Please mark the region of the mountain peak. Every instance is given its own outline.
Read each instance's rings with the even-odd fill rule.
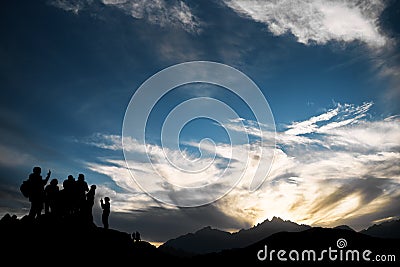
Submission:
[[[353,231],[354,233],[355,230],[350,227],[346,225],[339,225],[333,228],[334,229],[339,229]]]
[[[207,232],[212,231],[218,231],[220,230],[214,229],[210,226],[206,226],[202,228],[201,229],[196,231],[195,234]]]
[[[290,221],[286,221],[281,218],[274,216],[271,220],[267,220],[249,229],[241,230],[232,234],[221,230],[215,229],[210,226],[205,227],[197,231],[197,232],[181,236],[170,240],[164,243],[163,247],[171,247],[175,249],[183,250],[190,253],[199,254],[221,251],[225,249],[238,248],[244,247],[267,237],[275,233],[283,231],[286,232],[296,232],[305,230],[310,228],[310,226],[300,225]]]
[[[271,222],[283,222],[286,221],[282,219],[282,218],[274,216],[270,221]]]
[[[290,225],[288,224],[295,225],[299,226],[303,224],[298,224],[289,220],[285,220],[279,217],[275,216],[270,219],[267,219],[260,223],[259,223],[252,228],[263,227],[273,225],[285,224]]]
[[[371,226],[366,229],[361,231],[361,233],[377,237],[386,238],[400,238],[400,220],[390,220],[392,221],[387,221],[380,224],[375,224]]]

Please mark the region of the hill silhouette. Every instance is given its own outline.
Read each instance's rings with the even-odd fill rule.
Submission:
[[[85,223],[74,217],[60,220],[50,215],[43,215],[36,219],[32,219],[28,216],[18,219],[14,216],[7,214],[0,221],[0,230],[2,253],[11,259],[17,259],[19,264],[24,264],[48,266],[56,264],[86,264],[103,266],[108,265],[135,263],[156,264],[168,264],[179,265],[215,263],[232,264],[242,263],[250,266],[271,263],[275,265],[312,265],[325,264],[346,265],[345,261],[331,261],[325,257],[321,262],[299,261],[282,262],[277,259],[261,261],[257,258],[257,253],[267,247],[269,252],[275,249],[275,257],[278,250],[285,250],[289,251],[295,249],[300,251],[314,249],[318,257],[321,250],[330,248],[338,250],[337,243],[338,239],[345,239],[347,244],[343,249],[356,249],[360,251],[367,249],[372,251],[371,257],[378,254],[393,255],[400,260],[400,239],[375,237],[351,230],[339,228],[331,228],[309,227],[305,230],[294,232],[283,231],[272,234],[265,238],[241,248],[225,249],[218,252],[205,253],[201,254],[186,253],[167,246],[157,248],[149,243],[144,241],[134,242],[131,238],[130,234],[116,230],[98,227],[93,223]],[[241,237],[244,233],[260,231],[270,225],[294,223],[275,218],[255,226],[255,227],[232,234],[207,227],[189,236],[195,235],[197,241],[200,235],[204,243],[208,242],[210,248],[219,247],[213,243],[217,234],[222,241],[228,236]],[[393,262],[379,263],[379,267],[386,264],[394,265]],[[361,260],[350,264],[362,263]],[[187,244],[196,248],[196,244]],[[369,265],[373,264],[378,262],[368,262]],[[204,247],[202,243],[197,247]]]
[[[92,223],[87,224],[76,218],[70,218],[61,220],[48,215],[43,215],[36,219],[32,219],[28,216],[18,219],[7,214],[0,220],[0,230],[2,254],[12,258],[18,259],[18,264],[22,264],[37,265],[35,264],[53,265],[58,263],[67,264],[98,264],[103,265],[107,262],[118,263],[124,263],[129,259],[134,259],[140,262],[156,263],[160,260],[172,260],[170,256],[160,251],[154,246],[149,243],[144,241],[134,242],[129,234],[112,229],[106,229],[99,227]]]
[[[394,220],[392,221],[384,222],[380,224],[375,224],[360,232],[371,236],[386,238],[395,238],[399,239],[400,237],[400,220]]]
[[[337,229],[316,227],[300,232],[282,232],[276,233],[262,240],[244,248],[238,249],[231,249],[216,253],[212,253],[194,256],[197,263],[202,264],[209,262],[220,262],[225,264],[233,264],[244,263],[248,266],[268,265],[277,266],[284,266],[303,265],[308,266],[325,265],[344,265],[348,266],[362,264],[383,266],[387,264],[391,265],[395,265],[400,256],[400,244],[398,239],[388,239],[373,237],[353,231],[344,229]],[[374,257],[377,255],[394,255],[396,261],[377,262]],[[337,256],[336,260],[331,260],[326,251],[321,258],[322,249],[329,250],[329,247],[337,252],[332,254]],[[293,250],[299,251],[299,260],[291,260],[288,254]],[[373,252],[369,256],[370,261],[363,261],[362,256],[363,250],[370,250]],[[359,251],[359,261],[356,260],[356,254],[349,253],[346,261],[346,250],[355,250]],[[286,253],[281,257],[286,258],[286,262],[278,259],[277,252],[284,249]],[[339,250],[337,241],[341,239],[347,244]],[[262,261],[257,258],[259,251],[262,259],[265,255],[264,251],[267,251],[267,258]],[[315,262],[312,254],[308,255],[310,249],[316,251]],[[302,252],[307,250],[304,254],[304,260],[302,260]],[[342,251],[342,260],[340,260],[340,250]],[[293,259],[296,259],[296,254],[292,253]],[[272,258],[270,254],[273,249]],[[319,257],[322,260],[318,261]]]
[[[231,233],[212,228],[209,226],[201,229],[195,233],[191,233],[169,240],[159,247],[162,249],[171,251],[172,248],[178,251],[189,253],[189,255],[194,254],[202,254],[221,251],[227,249],[244,247],[263,239],[275,233],[284,231],[293,232],[302,231],[311,228],[310,226],[297,224],[293,222],[283,220],[277,217],[274,217],[270,220],[265,220],[264,222],[260,223],[249,229],[243,229],[235,233]]]
[[[340,225],[333,228],[336,229],[342,229],[352,231],[356,231],[354,229],[346,225]]]

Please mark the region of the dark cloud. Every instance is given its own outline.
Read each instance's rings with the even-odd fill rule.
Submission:
[[[368,172],[367,170],[368,175],[374,177],[378,177],[383,174],[387,177],[400,177],[400,173],[399,162],[398,158],[394,157],[393,158],[387,157],[385,157],[384,161],[377,159],[379,160],[370,160],[368,163]],[[397,148],[394,148],[393,151],[397,151]]]
[[[356,194],[360,199],[358,206],[354,206],[353,210],[348,211],[349,214],[358,209],[365,206],[369,205],[372,201],[385,194],[385,188],[387,188],[392,184],[396,182],[391,179],[371,177],[362,177],[364,178],[344,179],[338,182],[342,184],[339,188],[338,188],[331,194],[315,203],[311,208],[309,212],[309,216],[331,210],[347,197]],[[321,182],[325,185],[322,186],[333,186],[339,181],[328,181]]]
[[[19,190],[19,185],[18,187],[14,185],[5,183],[3,182],[0,186],[0,218],[4,216],[7,212],[11,215],[15,214],[19,217],[21,217],[28,214],[30,206],[28,199],[22,196],[22,194]]]
[[[395,195],[390,195],[386,196],[386,203],[381,207],[373,212],[360,215],[359,214],[345,218],[339,219],[335,224],[340,225],[346,224],[347,225],[351,225],[354,229],[359,230],[365,229],[372,225],[376,221],[393,218],[398,218],[400,211],[400,205],[398,204],[400,201],[400,194]]]

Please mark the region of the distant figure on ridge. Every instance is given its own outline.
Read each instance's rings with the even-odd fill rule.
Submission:
[[[51,173],[51,171],[49,170],[45,179],[42,179],[41,172],[41,168],[39,167],[34,167],[33,169],[33,173],[29,174],[29,179],[31,190],[29,198],[30,203],[31,201],[31,206],[29,214],[29,217],[34,218],[32,219],[37,218],[41,215],[41,211],[43,210],[43,205],[45,198],[45,192],[44,188],[48,181],[50,177]]]
[[[102,210],[103,208],[102,217],[102,222],[105,230],[109,228],[108,218],[110,213],[110,201],[109,197],[105,197],[103,203],[103,199],[100,200],[101,206]]]
[[[135,237],[135,241],[137,242],[141,241],[140,233],[137,231],[136,230]]]
[[[133,242],[137,242],[141,241],[140,233],[137,231],[133,231],[131,235],[131,238]]]
[[[131,234],[131,238],[134,243],[136,238],[136,233],[134,230]]]

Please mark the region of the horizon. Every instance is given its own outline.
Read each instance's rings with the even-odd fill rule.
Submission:
[[[102,226],[100,198],[111,197],[110,228],[125,232],[140,231],[144,240],[157,244],[207,226],[226,231],[248,229],[272,217],[312,226],[331,227],[346,225],[357,231],[379,223],[400,218],[400,50],[400,4],[395,1],[332,1],[325,3],[315,0],[293,4],[289,1],[214,0],[204,1],[179,0],[150,2],[142,0],[51,0],[33,1],[20,0],[7,3],[1,11],[0,79],[0,216],[15,214],[20,218],[29,213],[30,201],[21,194],[19,187],[37,165],[41,167],[43,177],[50,168],[52,178],[58,179],[60,189],[66,176],[83,173],[88,184],[97,186],[93,213],[95,225]]]
[[[307,226],[311,228],[319,228],[334,229],[342,226],[349,227],[352,231],[361,233],[363,231],[367,230],[373,226],[379,226],[380,224],[393,222],[400,221],[400,219],[396,218],[379,223],[371,225],[366,228],[360,230],[356,230],[352,228],[347,225],[339,225],[331,227],[311,226],[312,225],[300,224],[289,220],[285,220],[279,217],[274,217],[270,219],[266,219],[262,222],[254,225],[248,228],[236,229],[230,230],[232,231],[227,230],[223,230],[209,226],[203,226],[203,227],[192,232],[185,233],[181,235],[172,238],[163,242],[157,242],[145,240],[140,240],[146,242],[147,242],[156,247],[157,248],[164,244],[168,241],[180,238],[189,234],[195,234],[200,231],[206,229],[215,230],[225,232],[232,234],[236,234],[242,231],[245,231],[250,230],[266,222],[271,222],[274,220],[278,220],[282,222],[287,222],[296,224],[300,226]],[[25,215],[16,219],[21,220],[23,216],[24,217],[29,215]],[[129,235],[131,234],[128,232],[121,231]],[[102,227],[95,224],[93,224],[97,227],[101,227],[100,228]],[[119,231],[121,230],[116,229],[112,229],[114,230]],[[11,216],[13,215],[8,213],[6,213]],[[265,238],[269,237],[268,235],[263,238]],[[280,234],[280,231],[276,232]]]

